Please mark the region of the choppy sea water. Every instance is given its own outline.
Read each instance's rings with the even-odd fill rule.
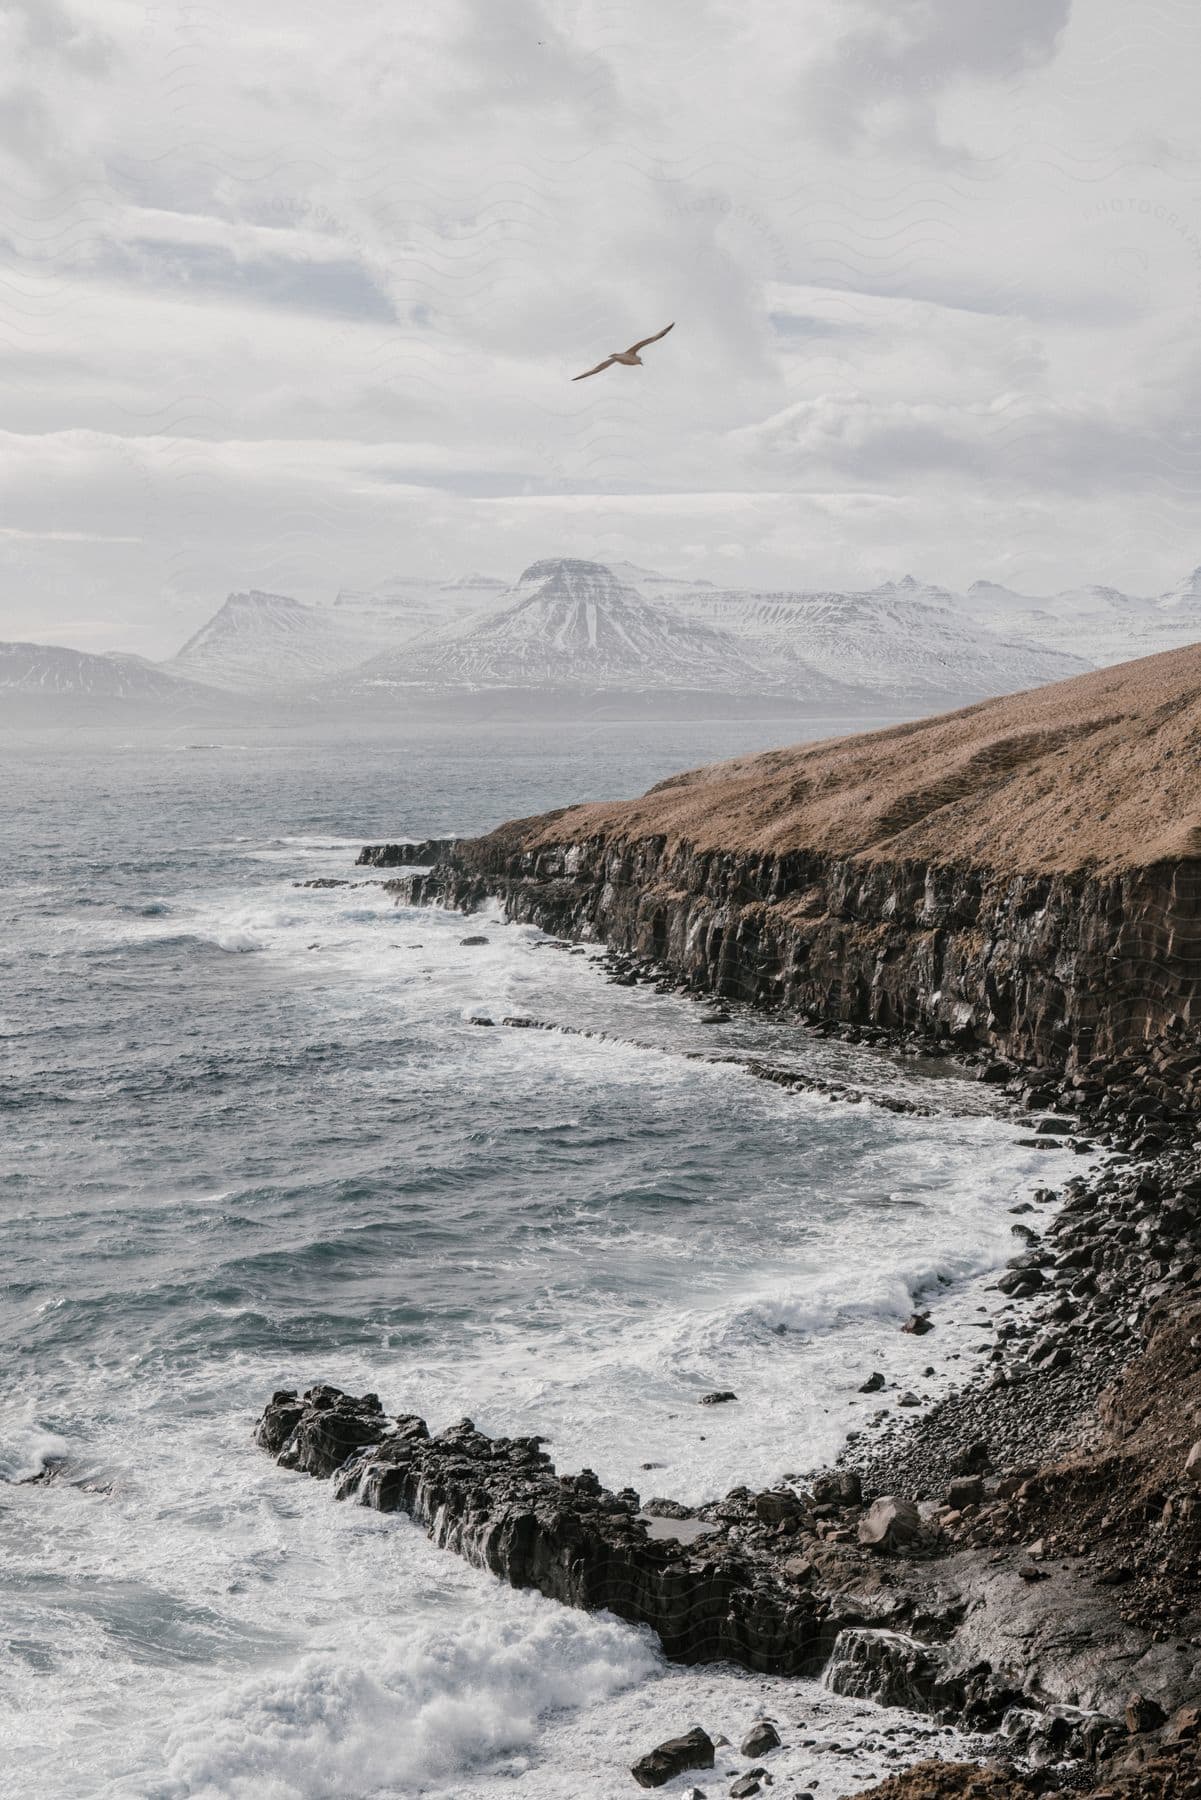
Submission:
[[[569,798],[637,791],[674,770],[771,741],[770,729],[677,727],[588,734],[427,734],[385,744],[43,745],[4,752],[0,815],[5,876],[0,937],[0,1266],[4,1381],[0,1388],[0,1789],[16,1794],[289,1800],[629,1794],[632,1756],[697,1721],[734,1739],[767,1710],[790,1746],[772,1766],[822,1797],[857,1790],[888,1768],[900,1719],[796,1683],[666,1665],[649,1633],[513,1592],[430,1544],[409,1522],[332,1502],[328,1486],[282,1472],[250,1443],[253,1420],[274,1387],[328,1379],[444,1425],[467,1413],[486,1431],[543,1433],[559,1466],[691,1501],[822,1466],[875,1405],[856,1390],[874,1367],[929,1397],[966,1369],[981,1277],[1014,1251],[1007,1207],[1060,1170],[1062,1152],[1033,1153],[983,1089],[920,1077],[872,1052],[822,1044],[761,1019],[705,1028],[688,1000],[607,985],[594,957],[553,950],[534,929],[397,907],[353,857],[364,840],[474,830]],[[929,1100],[928,1119],[790,1093],[683,1050],[792,1055],[802,1068]],[[473,1027],[471,1015],[511,1013],[597,1028],[606,1039]],[[918,1341],[897,1330],[916,1300],[937,1306],[938,1333]],[[701,1393],[734,1389],[738,1404],[698,1410]],[[369,881],[364,887],[298,888],[321,875]]]

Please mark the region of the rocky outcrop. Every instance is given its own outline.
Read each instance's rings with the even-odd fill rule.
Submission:
[[[489,1439],[467,1420],[433,1438],[416,1417],[385,1418],[375,1395],[359,1400],[323,1385],[299,1397],[288,1390],[276,1393],[258,1425],[255,1439],[285,1466],[335,1480],[335,1494],[385,1512],[402,1511],[426,1526],[435,1542],[496,1573],[515,1587],[531,1587],[560,1602],[590,1610],[605,1609],[656,1629],[668,1657],[688,1664],[727,1660],[763,1672],[814,1673],[823,1666],[841,1623],[829,1597],[788,1581],[766,1560],[741,1555],[725,1541],[725,1522],[714,1520],[714,1542],[651,1538],[636,1493],[611,1494],[590,1471],[559,1477],[535,1438]]]
[[[686,1663],[729,1661],[759,1672],[826,1676],[836,1691],[925,1710],[990,1730],[1009,1715],[1029,1738],[1048,1709],[1075,1709],[1072,1749],[1091,1748],[1116,1733],[1132,1684],[1166,1712],[1196,1692],[1201,1666],[1185,1635],[1178,1643],[1119,1614],[1111,1591],[1087,1563],[1049,1568],[1037,1589],[1024,1578],[1029,1556],[1020,1501],[1014,1516],[1021,1541],[1004,1548],[1003,1512],[977,1507],[981,1534],[944,1535],[935,1508],[918,1522],[917,1508],[892,1505],[913,1527],[900,1542],[875,1532],[870,1548],[857,1543],[857,1525],[873,1516],[849,1470],[814,1479],[806,1491],[733,1489],[723,1500],[695,1509],[605,1489],[592,1471],[559,1476],[536,1438],[490,1439],[467,1420],[433,1437],[415,1415],[387,1416],[376,1395],[356,1398],[320,1385],[305,1394],[277,1391],[258,1424],[256,1440],[284,1466],[332,1481],[335,1495],[385,1512],[402,1511],[423,1525],[433,1540],[517,1587],[532,1587],[556,1601],[653,1627],[670,1659]],[[670,1536],[663,1521],[688,1521]]]
[[[1105,1118],[1105,1089],[1139,1080],[1146,1119],[1170,1118],[1201,1103],[1201,862],[1181,862],[1106,875],[1009,873],[926,862],[871,861],[804,851],[775,854],[706,850],[658,836],[546,843],[547,821],[539,819],[456,845],[430,871],[394,885],[399,899],[472,911],[489,898],[499,898],[507,916],[564,937],[600,942],[669,973],[689,989],[821,1019],[932,1035],[963,1046],[983,1046],[1013,1062],[1071,1075]]]
[[[428,867],[454,850],[457,840],[453,838],[437,838],[410,842],[388,843],[364,846],[356,859],[356,866],[367,866],[383,868],[408,867]]]

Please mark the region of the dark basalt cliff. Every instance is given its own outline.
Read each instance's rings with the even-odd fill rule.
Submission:
[[[1005,873],[946,864],[874,861],[801,852],[778,854],[697,849],[662,837],[590,837],[579,842],[526,844],[546,828],[540,821],[459,845],[429,872],[402,884],[402,897],[468,910],[498,896],[508,916],[560,935],[597,941],[668,970],[692,989],[838,1021],[929,1033],[964,1045],[981,1044],[1018,1063],[1071,1072],[1100,1095],[1123,1058],[1137,1062],[1147,1090],[1147,1113],[1195,1104],[1201,1091],[1201,861],[1103,875]]]
[[[636,801],[581,805],[510,824],[432,855],[433,870],[398,883],[400,895],[469,910],[497,896],[510,917],[610,947],[659,968],[692,989],[830,1020],[931,1035],[1071,1077],[1085,1097],[1097,1100],[1116,1079],[1138,1075],[1146,1114],[1192,1108],[1201,1096],[1201,653],[1198,646],[908,726],[748,757],[667,780]]]

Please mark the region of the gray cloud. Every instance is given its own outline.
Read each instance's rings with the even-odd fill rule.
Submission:
[[[1008,80],[1054,56],[1071,15],[1071,0],[921,0],[861,0],[861,19],[805,76],[802,92],[810,117],[832,141],[847,148],[862,138],[900,139],[932,149],[939,146],[936,105],[940,94],[954,82]]]

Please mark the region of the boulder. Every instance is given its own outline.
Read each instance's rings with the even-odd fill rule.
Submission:
[[[805,1511],[796,1495],[789,1490],[765,1490],[755,1497],[755,1514],[761,1523],[774,1524],[800,1519]]]
[[[1044,1285],[1044,1277],[1039,1269],[1032,1267],[1010,1270],[998,1279],[997,1286],[1001,1292],[1012,1298],[1024,1298],[1042,1289]]]
[[[1186,1458],[1183,1474],[1186,1480],[1194,1485],[1201,1486],[1201,1440],[1197,1440],[1191,1447]]]
[[[295,1390],[276,1390],[257,1425],[254,1436],[257,1443],[272,1455],[278,1455],[305,1411],[305,1402],[299,1399]]]
[[[885,1385],[885,1376],[879,1372],[874,1372],[860,1386],[858,1391],[862,1393],[874,1393],[882,1390]]]
[[[840,1507],[860,1504],[862,1497],[862,1485],[860,1476],[856,1471],[847,1469],[835,1469],[818,1474],[809,1485],[815,1504],[823,1506],[833,1505]]]
[[[940,1652],[897,1631],[868,1627],[845,1627],[838,1635],[824,1676],[825,1684],[834,1694],[922,1712],[936,1709],[947,1696],[944,1686],[944,1668]]]
[[[914,1312],[901,1329],[905,1333],[917,1336],[924,1335],[934,1328],[928,1313],[920,1313]]]
[[[978,1475],[956,1477],[952,1480],[947,1489],[946,1504],[954,1510],[961,1511],[967,1505],[979,1504],[984,1499],[984,1486],[982,1477]]]
[[[738,1400],[737,1396],[733,1391],[725,1390],[719,1390],[706,1394],[700,1398],[699,1404],[708,1406],[722,1404]]]
[[[695,1727],[686,1734],[664,1742],[637,1760],[630,1769],[634,1779],[643,1789],[662,1786],[689,1769],[714,1767],[714,1743],[701,1727]]]
[[[753,1725],[741,1745],[741,1754],[752,1759],[758,1759],[772,1750],[781,1746],[782,1741],[775,1726],[769,1720],[760,1720]]]
[[[916,1543],[921,1535],[921,1522],[917,1507],[912,1501],[898,1496],[881,1496],[873,1502],[858,1528],[858,1539],[862,1545],[883,1552],[893,1552]]]

